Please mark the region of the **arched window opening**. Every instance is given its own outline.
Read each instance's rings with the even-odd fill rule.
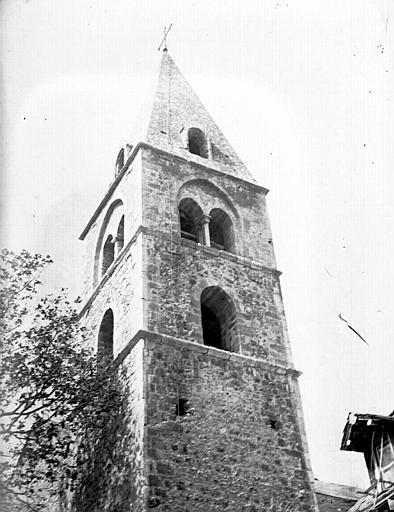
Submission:
[[[102,275],[104,275],[114,260],[115,252],[115,247],[112,235],[108,235],[108,236],[104,244],[103,250],[102,265]]]
[[[93,279],[93,285],[96,286],[101,278],[108,270],[124,246],[125,231],[124,220],[124,213],[125,209],[123,203],[120,199],[115,199],[108,208],[101,225],[97,240],[94,260]]]
[[[210,222],[209,226],[210,238],[210,243],[212,247],[234,253],[235,252],[234,235],[233,225],[229,216],[222,210],[217,207],[210,212]]]
[[[110,362],[113,358],[113,340],[114,318],[112,310],[108,309],[105,314],[100,325],[99,333],[98,337],[97,358],[99,363],[106,363]]]
[[[214,286],[205,289],[201,295],[201,319],[204,344],[210,346],[220,349],[234,352],[238,350],[238,343],[236,313],[232,301],[226,293],[218,287]]]
[[[201,314],[203,333],[204,344],[217,348],[222,349],[223,347],[223,343],[220,322],[218,318],[214,312],[208,307],[202,303],[201,306]]]
[[[123,167],[124,165],[124,148],[121,148],[119,152],[116,160],[115,169],[115,176],[117,176]]]
[[[123,214],[119,223],[117,231],[116,240],[116,254],[118,255],[122,250],[124,246],[124,216]]]
[[[178,208],[179,210],[179,214],[181,237],[184,238],[195,241],[200,241],[200,221],[203,214],[201,209],[196,202],[189,198],[184,198],[180,203]]]
[[[204,133],[200,129],[196,128],[190,128],[188,132],[188,148],[191,153],[198,155],[205,158],[208,158],[208,146],[206,138]]]

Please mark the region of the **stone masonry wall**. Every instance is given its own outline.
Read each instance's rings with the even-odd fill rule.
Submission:
[[[118,175],[81,236],[85,240],[86,252],[82,320],[95,346],[103,314],[111,307],[114,314],[114,355],[119,368],[119,386],[125,393],[124,401],[111,417],[102,440],[97,440],[97,448],[88,459],[91,468],[83,476],[86,484],[73,512],[145,512],[149,509],[174,512],[253,511],[307,512],[316,511],[305,439],[296,373],[293,368],[265,198],[267,190],[258,185],[180,73],[168,54],[164,52],[158,84],[145,138],[135,141],[132,163]],[[234,229],[234,244],[228,253],[181,238],[178,205],[187,197],[198,203],[203,214],[209,215],[213,209],[224,210]],[[237,353],[217,349],[203,345],[200,298],[206,287],[220,287],[224,292],[219,308],[231,298],[231,345]],[[103,275],[99,266],[103,235],[112,234],[113,225],[108,225],[112,206],[119,203],[115,225],[124,211],[124,247]],[[188,145],[188,128],[200,128],[206,135],[207,158],[190,153]]]
[[[187,240],[177,240],[146,234],[144,238],[145,250],[145,273],[146,285],[144,295],[148,330],[200,343],[203,343],[201,321],[200,296],[205,287],[219,285],[230,297],[235,305],[238,336],[241,354],[259,358],[272,363],[277,363],[287,366],[291,364],[289,360],[282,329],[282,321],[278,312],[274,295],[278,287],[278,277],[275,272],[266,268],[255,268],[238,262],[236,258],[227,258],[214,249],[200,247],[196,244]]]
[[[103,467],[118,494],[109,487],[104,489],[100,507],[85,510],[129,512],[131,504],[139,512],[147,507],[159,510],[227,511],[246,510],[315,511],[310,478],[296,377],[293,369],[265,199],[265,189],[190,161],[145,147],[141,149],[132,166],[106,201],[87,234],[86,292],[82,320],[95,345],[102,317],[109,307],[114,311],[114,354],[129,373],[123,382],[129,386],[130,404],[125,404],[125,420],[118,416],[119,427],[114,423],[114,431],[124,435],[114,438],[113,455]],[[222,208],[232,220],[235,232],[235,254],[207,247],[180,237],[178,206],[181,197],[193,197],[207,215],[212,208]],[[238,339],[239,354],[219,350],[203,345],[200,302],[201,292],[208,286],[218,286],[226,292],[234,304],[235,314],[234,336]],[[125,247],[95,287],[91,278],[98,239],[110,204],[117,198],[123,200],[125,211]],[[127,356],[127,348],[139,329],[146,331],[143,359],[135,356],[135,349]],[[144,394],[141,399],[135,378],[144,374]],[[181,416],[181,401],[187,403],[188,413]],[[144,495],[145,478],[149,486],[149,493]],[[127,486],[131,478],[138,483]],[[124,478],[126,487],[117,484]],[[145,421],[144,436],[140,431]]]
[[[101,321],[107,309],[112,308],[114,316],[114,353],[115,357],[124,349],[143,324],[143,306],[142,295],[143,291],[142,274],[142,241],[141,235],[132,243],[126,247],[122,257],[115,261],[113,265],[109,270],[94,294],[83,308],[81,321],[86,329],[93,346],[97,347],[98,334]]]
[[[157,337],[146,342],[145,359],[146,363],[147,415],[147,451],[149,494],[148,505],[150,509],[173,512],[182,510],[203,511],[301,511],[305,512],[314,510],[313,498],[306,470],[301,437],[297,427],[296,412],[290,382],[294,377],[282,370],[241,356],[186,342]],[[187,415],[177,416],[177,405],[180,400],[187,400]]]
[[[84,236],[85,252],[83,289],[81,292],[83,300],[87,300],[102,279],[101,275],[94,279],[95,260],[99,257],[98,243],[108,210],[117,199],[122,201],[125,214],[125,247],[141,225],[174,236],[179,236],[180,232],[178,209],[182,187],[186,187],[185,195],[192,188],[202,206],[208,215],[212,208],[220,206],[228,212],[233,221],[236,240],[236,255],[256,260],[269,267],[275,268],[275,261],[265,199],[265,190],[253,184],[248,183],[235,177],[211,170],[202,166],[145,148],[137,154],[131,166],[117,186],[108,197]],[[220,197],[216,204],[208,198],[215,196]]]
[[[100,249],[99,244],[100,235],[105,227],[105,222],[108,211],[113,203],[118,200],[122,200],[125,218],[124,225],[124,248],[126,248],[128,243],[134,235],[141,224],[142,210],[141,183],[141,162],[140,155],[137,155],[132,164],[118,185],[106,199],[106,201],[85,236],[83,242],[85,246],[85,252],[83,286],[81,293],[82,299],[87,300],[94,290],[97,285],[102,281],[101,269],[98,269],[98,275],[94,279],[95,260],[99,258]]]
[[[178,236],[180,232],[178,206],[182,189],[188,183],[194,184],[195,198],[207,215],[215,205],[213,199],[210,205],[208,197],[216,196],[221,199],[221,204],[227,203],[227,212],[235,223],[234,228],[236,236],[236,254],[245,257],[258,261],[271,268],[276,266],[265,198],[266,190],[262,188],[226,174],[214,171],[201,165],[148,149],[144,149],[142,157],[143,173],[142,179],[143,201],[143,225],[166,234],[172,234]]]

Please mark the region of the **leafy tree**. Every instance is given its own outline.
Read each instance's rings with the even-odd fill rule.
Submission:
[[[40,274],[52,262],[50,258],[24,251],[18,254],[5,250],[0,255],[0,433],[2,440],[0,450],[0,508],[3,512],[23,510],[35,511],[50,510],[52,503],[62,501],[73,481],[77,480],[82,460],[78,454],[81,450],[81,439],[87,437],[93,439],[106,422],[111,407],[120,397],[113,368],[106,362],[98,368],[96,357],[86,340],[86,333],[79,323],[75,305],[68,300],[64,289],[57,295],[40,295]]]

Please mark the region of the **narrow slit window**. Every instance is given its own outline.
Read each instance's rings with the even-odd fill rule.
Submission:
[[[184,398],[179,398],[177,403],[176,406],[176,416],[185,416],[188,412],[190,408],[190,404],[188,400]]]
[[[101,364],[109,363],[113,358],[114,351],[113,346],[114,317],[111,309],[108,309],[105,313],[100,325],[99,333],[98,338],[97,355],[98,363]]]
[[[107,240],[106,240],[103,248],[102,267],[102,275],[104,275],[114,260],[115,254],[115,247],[112,235],[108,235]]]

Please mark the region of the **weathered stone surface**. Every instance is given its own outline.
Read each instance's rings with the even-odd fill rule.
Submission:
[[[170,239],[147,233],[145,236],[147,293],[146,300],[147,328],[154,332],[159,332],[176,337],[193,341],[202,342],[202,333],[199,296],[207,286],[216,285],[228,293],[236,306],[236,322],[239,353],[266,360],[279,362],[286,366],[290,365],[282,330],[280,314],[276,308],[274,295],[279,293],[277,274],[268,268],[263,268],[259,271],[253,270],[248,266],[227,259],[216,252],[215,257],[211,258],[196,244],[192,247],[183,244],[180,239]]]
[[[112,449],[99,454],[91,474],[104,484],[97,488],[97,505],[76,509],[90,512],[169,511],[317,511],[312,485],[296,372],[293,367],[266,203],[266,189],[253,183],[243,165],[195,97],[188,97],[188,87],[175,83],[174,102],[165,101],[166,88],[160,83],[149,127],[148,142],[134,148],[127,165],[121,172],[82,234],[87,248],[86,271],[82,320],[96,346],[100,323],[106,311],[112,309],[114,318],[113,349],[127,393],[123,414],[115,416],[108,440]],[[191,239],[181,237],[179,205],[183,199],[197,203],[200,214],[199,223],[220,209],[233,227],[233,243],[230,251],[211,247],[198,237]],[[120,202],[124,213],[124,246],[104,274],[100,270],[103,236],[110,228],[111,206]],[[202,309],[211,299],[227,315],[220,328],[229,341],[226,350],[204,345]],[[208,158],[189,153],[179,124],[184,115],[184,126],[208,127]],[[169,126],[168,108],[173,115]]]
[[[276,510],[285,510],[289,504],[292,511],[313,510],[303,455],[302,442],[297,423],[294,419],[294,397],[289,390],[292,386],[292,378],[274,368],[270,373],[256,370],[252,360],[236,361],[219,357],[220,351],[203,354],[167,343],[157,344],[154,338],[146,342],[146,372],[147,382],[146,437],[149,465],[149,492],[151,507],[162,511],[184,510],[202,511],[211,510],[266,510],[275,503]],[[178,400],[187,400],[190,408],[186,416],[176,416]]]

